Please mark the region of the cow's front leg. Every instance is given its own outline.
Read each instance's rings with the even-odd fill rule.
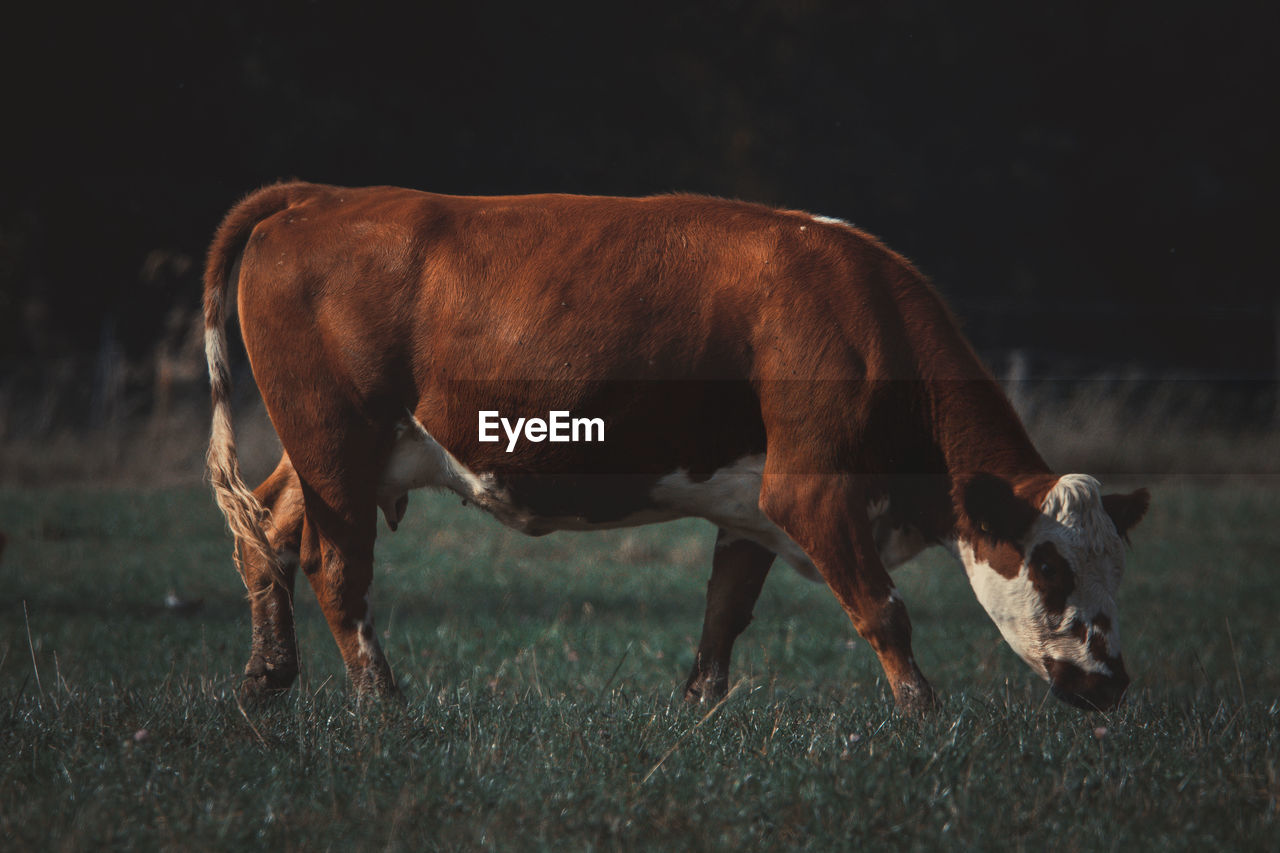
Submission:
[[[250,602],[252,625],[251,652],[241,689],[242,696],[247,699],[258,699],[285,692],[291,685],[299,671],[293,608],[293,594],[303,522],[303,499],[298,479],[286,454],[270,477],[255,490],[255,495],[269,514],[265,532],[278,557],[277,565],[273,568],[255,549],[243,548],[242,568]]]
[[[721,528],[713,557],[712,575],[708,584],[706,610],[702,634],[694,664],[685,688],[685,699],[694,702],[717,702],[727,694],[731,652],[736,639],[751,621],[753,608],[758,598],[775,556],[773,552],[750,540],[734,539]]]
[[[866,496],[851,475],[784,473],[805,468],[774,463],[772,459],[767,465],[759,504],[768,517],[797,542],[814,563],[852,621],[857,631],[875,650],[901,711],[914,712],[930,709],[936,702],[930,685],[917,666],[911,649],[911,624],[903,602],[878,555],[871,525],[868,519]]]

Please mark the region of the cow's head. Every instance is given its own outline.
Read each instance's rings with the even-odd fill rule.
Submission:
[[[1118,704],[1130,682],[1122,661],[1118,618],[1115,597],[1124,566],[1124,537],[1146,512],[1150,497],[1145,489],[1126,495],[1101,495],[1096,479],[1082,475],[1035,479],[1012,485],[991,475],[977,474],[957,482],[958,550],[976,596],[1016,653],[1050,683],[1055,696],[1081,708],[1107,710]]]

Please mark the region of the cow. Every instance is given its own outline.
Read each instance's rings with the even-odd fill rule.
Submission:
[[[204,281],[204,325],[213,410],[207,469],[216,499],[237,542],[236,561],[251,600],[252,646],[241,690],[252,698],[286,691],[299,671],[291,602],[298,567],[315,592],[358,695],[395,695],[396,682],[378,643],[369,597],[379,510],[392,530],[402,521],[411,489],[448,489],[508,526],[531,535],[629,526],[693,516],[717,526],[702,635],[683,695],[693,702],[717,702],[727,693],[731,652],[777,556],[830,590],[878,657],[899,709],[914,713],[935,706],[934,693],[912,654],[910,618],[888,571],[928,546],[942,545],[961,562],[976,595],[1013,650],[1065,701],[1087,709],[1113,709],[1127,689],[1115,599],[1128,534],[1148,509],[1148,492],[1103,495],[1095,478],[1052,473],[931,284],[903,257],[842,220],[683,193],[635,199],[560,195],[460,197],[390,187],[352,188],[288,182],[259,189],[230,210],[211,244]],[[227,321],[233,306],[256,383],[284,451],[276,470],[252,492],[240,473],[231,419]],[[600,441],[551,441],[547,431],[556,414],[602,423]]]

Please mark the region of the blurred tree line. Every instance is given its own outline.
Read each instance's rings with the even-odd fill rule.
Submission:
[[[221,215],[239,196],[264,183],[289,177],[343,184],[390,183],[465,194],[553,191],[628,194],[689,190],[762,201],[848,218],[910,256],[939,284],[984,352],[1021,349],[1166,370],[1269,380],[1275,368],[1276,287],[1269,246],[1278,228],[1273,48],[1278,14],[1263,4],[946,3],[941,1],[739,0],[678,4],[428,3],[392,5],[314,2],[246,3],[195,1],[10,10],[2,46],[6,96],[0,215],[0,362],[7,372],[56,359],[137,360],[178,340],[197,306],[204,249]]]

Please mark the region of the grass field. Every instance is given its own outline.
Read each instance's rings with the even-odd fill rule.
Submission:
[[[1152,514],[1136,532],[1121,597],[1126,660],[1136,684],[1119,712],[1092,716],[1059,704],[1001,642],[958,569],[941,552],[924,556],[897,574],[915,623],[917,656],[945,703],[925,721],[896,717],[876,662],[827,591],[776,569],[736,654],[736,689],[716,713],[686,707],[679,697],[700,626],[713,531],[695,521],[615,533],[524,539],[447,497],[415,494],[401,532],[381,536],[374,601],[385,648],[408,697],[405,706],[357,705],[346,691],[336,650],[305,584],[298,595],[304,675],[278,705],[243,713],[233,695],[248,647],[248,615],[220,516],[202,487],[162,491],[1,489],[0,525],[11,538],[0,571],[0,845],[7,849],[131,847],[326,849],[862,848],[923,849],[1277,849],[1280,782],[1280,481],[1166,481],[1155,486]],[[165,607],[168,592],[203,604],[190,613]]]

